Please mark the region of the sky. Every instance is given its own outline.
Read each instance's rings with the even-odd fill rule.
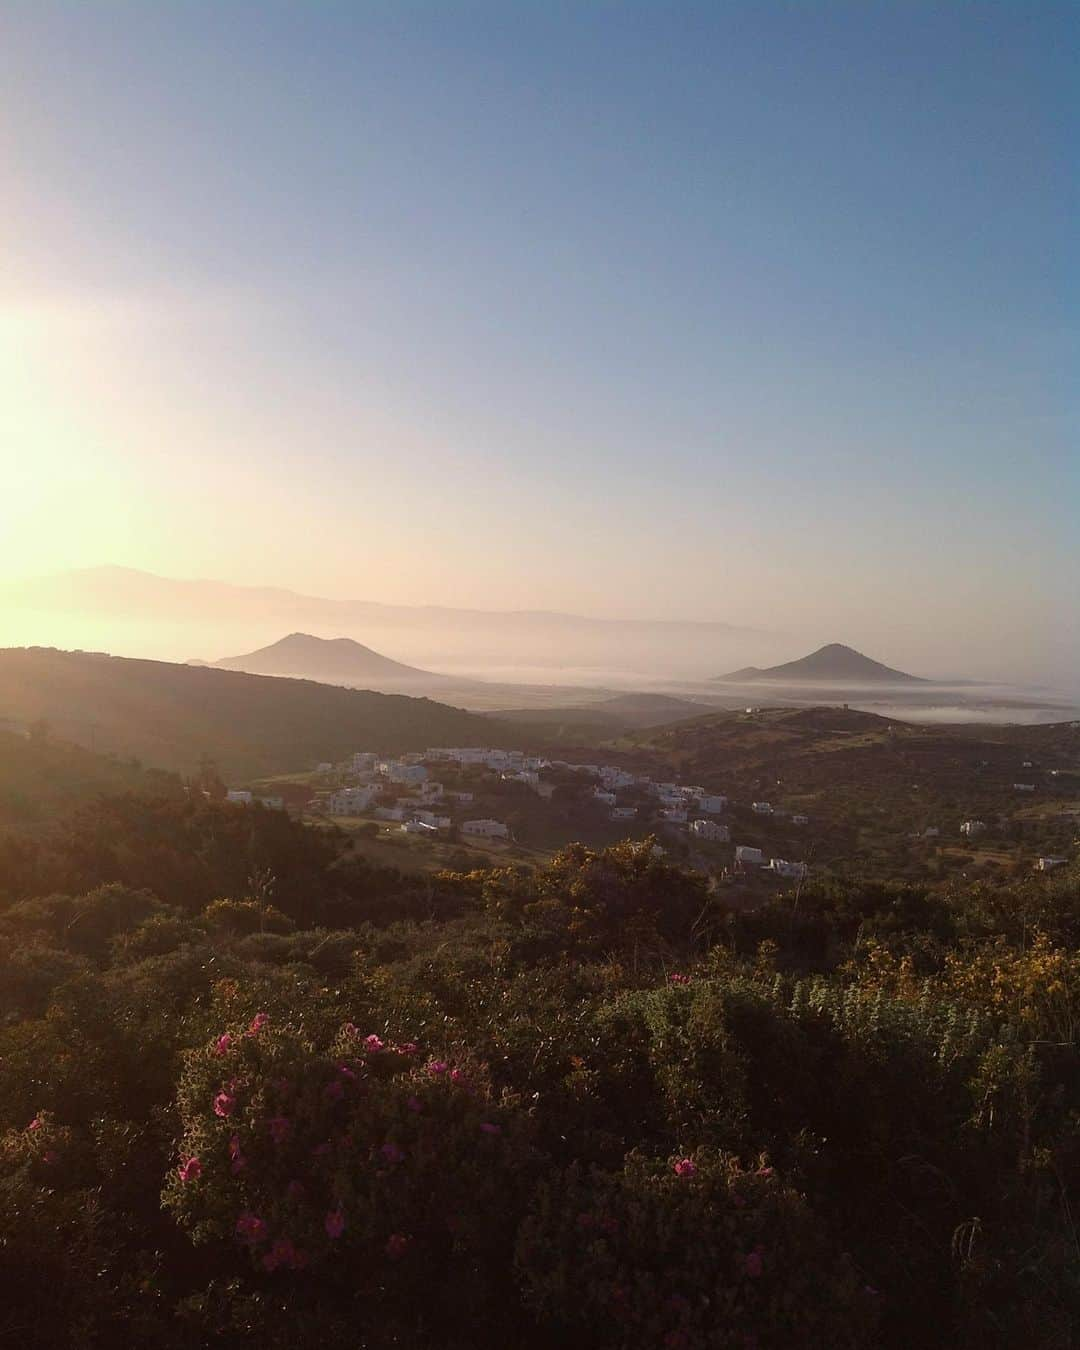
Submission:
[[[1080,451],[1077,444],[1077,68],[1080,10],[1075,4],[437,3],[2,0],[0,19],[0,568],[5,579],[106,564],[391,603],[555,609],[605,616],[724,620],[816,641],[845,640],[899,666],[1059,680],[1080,670]]]

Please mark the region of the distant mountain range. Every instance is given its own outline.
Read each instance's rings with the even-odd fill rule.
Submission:
[[[366,600],[338,600],[302,594],[284,588],[240,585],[214,580],[168,578],[131,568],[108,565],[1,583],[0,600],[27,608],[101,613],[115,617],[150,616],[166,621],[264,620],[305,616],[312,622],[411,628],[486,628],[494,623],[519,627],[586,629],[603,628],[629,633],[652,630],[761,636],[758,630],[717,621],[599,618],[547,610],[488,610],[429,605],[398,605]]]
[[[349,638],[324,639],[297,631],[270,645],[245,655],[223,658],[211,663],[214,667],[256,674],[305,678],[337,683],[370,680],[384,682],[429,684],[446,683],[444,677],[393,660]]]
[[[104,566],[0,583],[0,615],[11,616],[10,633],[41,635],[37,641],[50,641],[52,615],[66,616],[58,631],[77,634],[79,647],[114,649],[121,623],[129,649],[140,650],[153,641],[155,655],[196,656],[208,648],[219,652],[252,651],[293,630],[326,636],[351,635],[416,667],[497,679],[531,682],[529,671],[549,671],[560,684],[608,683],[605,672],[635,672],[647,678],[672,672],[699,679],[744,660],[778,656],[782,650],[778,635],[717,621],[604,618],[537,609],[489,610],[431,605],[406,605],[359,599],[331,599],[274,587],[237,585],[220,581],[169,578],[130,568]]]
[[[857,686],[869,684],[919,684],[928,682],[919,677],[888,667],[843,644],[831,643],[800,659],[764,669],[751,666],[717,677],[718,681],[741,684],[771,681],[792,683],[830,683]]]

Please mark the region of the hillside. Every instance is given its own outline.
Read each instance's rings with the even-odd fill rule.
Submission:
[[[170,774],[143,768],[140,764],[91,751],[76,745],[48,739],[29,739],[26,735],[0,730],[0,827],[12,825],[26,826],[63,817],[68,811],[100,797],[135,792],[180,797],[182,790],[179,779]]]
[[[886,666],[843,644],[831,643],[802,658],[769,668],[748,667],[717,677],[717,681],[744,684],[766,681],[789,682],[795,684],[803,682],[829,682],[859,685],[870,683],[927,683],[920,678]]]
[[[511,744],[515,738],[495,721],[422,698],[349,689],[333,685],[185,665],[43,648],[0,649],[0,718],[21,725],[47,718],[58,737],[122,756],[135,756],[151,766],[183,772],[193,772],[203,754],[213,757],[228,780],[310,768],[316,761],[337,759],[357,748],[402,752],[435,744]]]
[[[442,678],[431,673],[393,660],[349,638],[325,639],[299,632],[295,632],[266,647],[245,655],[223,658],[209,664],[217,668],[256,674],[293,677],[327,681],[392,680],[398,682],[438,682]]]

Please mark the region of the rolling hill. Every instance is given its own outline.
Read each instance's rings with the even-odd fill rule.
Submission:
[[[402,751],[440,744],[518,745],[522,736],[495,721],[426,699],[354,689],[311,681],[248,674],[234,671],[47,648],[0,648],[0,724],[16,730],[40,718],[48,719],[57,737],[99,750],[138,758],[147,765],[180,772],[193,772],[204,754],[212,757],[229,780],[307,769],[320,760],[337,760],[353,750]]]
[[[916,684],[928,681],[884,665],[843,644],[831,643],[800,659],[768,668],[746,667],[716,678],[721,682],[748,684],[764,681],[788,682],[793,684],[826,682],[856,686],[887,683]]]
[[[31,826],[46,822],[99,797],[134,792],[165,796],[180,796],[183,790],[178,777],[68,743],[48,738],[40,741],[15,732],[0,730],[0,826]]]
[[[403,683],[446,683],[443,677],[393,660],[349,638],[326,639],[299,632],[295,632],[266,647],[245,655],[223,658],[209,664],[217,668],[256,674],[294,677],[334,682],[366,680]]]

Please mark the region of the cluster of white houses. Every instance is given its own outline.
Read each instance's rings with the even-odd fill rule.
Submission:
[[[652,810],[668,828],[685,829],[694,840],[711,844],[730,843],[731,827],[715,818],[727,811],[729,798],[698,786],[656,780],[611,764],[573,763],[527,755],[522,751],[480,747],[439,747],[390,759],[362,750],[340,764],[320,763],[316,771],[348,779],[348,785],[336,787],[309,807],[332,816],[347,817],[370,813],[378,820],[398,823],[403,833],[423,835],[449,830],[454,823],[463,837],[507,839],[511,831],[505,822],[489,818],[464,818],[475,797],[471,791],[450,791],[433,776],[440,764],[487,769],[505,781],[522,783],[543,797],[550,797],[555,789],[552,773],[567,772],[595,779],[591,797],[615,822],[630,822],[639,815],[639,806],[622,798],[646,793],[652,800]],[[739,845],[735,860],[740,869],[763,868],[785,878],[805,876],[807,865],[776,858],[767,860],[760,849]],[[767,802],[753,802],[752,811],[763,816],[788,816]],[[807,815],[790,815],[790,822],[798,827],[808,824]]]

